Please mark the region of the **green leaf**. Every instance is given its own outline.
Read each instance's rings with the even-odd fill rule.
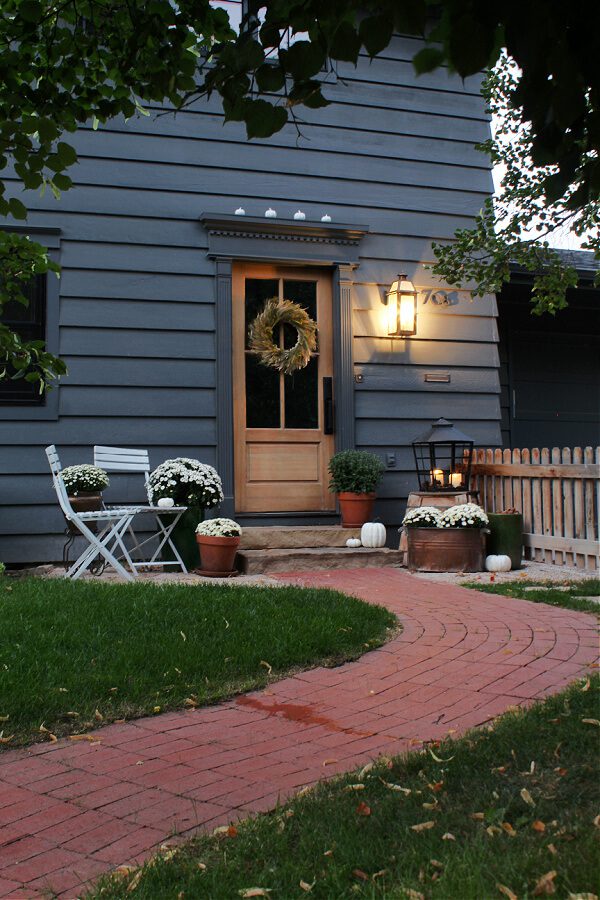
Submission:
[[[23,0],[18,6],[18,14],[24,21],[32,23],[38,22],[42,14],[42,4],[36,0]]]
[[[317,74],[322,68],[325,62],[325,54],[323,49],[313,42],[307,41],[296,41],[287,51],[283,50],[279,53],[282,63],[287,71],[292,75],[295,80],[303,80],[308,79]]]
[[[335,33],[329,49],[329,55],[334,59],[356,63],[362,44],[361,40],[357,33],[356,29],[348,22],[342,20]]]
[[[359,27],[359,35],[366,49],[370,56],[375,56],[388,46],[392,36],[393,30],[393,21],[391,16],[380,14],[362,20]]]
[[[269,93],[276,92],[282,89],[285,84],[285,75],[280,67],[271,63],[265,63],[256,70],[255,75],[257,86],[261,92]]]
[[[274,106],[266,101],[259,99],[246,102],[244,109],[244,117],[248,138],[266,138],[281,130],[287,121],[288,115],[286,109],[280,106]]]
[[[8,202],[9,211],[12,216],[16,219],[21,220],[25,220],[27,217],[27,210],[23,203],[16,198],[11,198]]]
[[[417,74],[422,74],[430,72],[442,65],[445,58],[443,51],[435,47],[423,47],[413,58],[413,65]]]

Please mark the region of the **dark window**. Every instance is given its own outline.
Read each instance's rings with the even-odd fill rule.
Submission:
[[[28,283],[23,292],[29,301],[27,306],[14,302],[6,304],[0,316],[0,322],[18,333],[24,341],[46,340],[46,275],[38,275]],[[45,402],[45,393],[39,394],[39,383],[31,383],[22,378],[11,380],[10,375],[15,373],[9,369],[6,377],[0,381],[0,406],[24,405],[31,406],[42,406]]]

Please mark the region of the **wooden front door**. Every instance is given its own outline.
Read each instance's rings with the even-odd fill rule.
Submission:
[[[332,293],[330,276],[317,270],[245,264],[235,264],[233,271],[233,366],[235,465],[235,503],[237,512],[283,512],[331,510],[335,508],[334,496],[328,492],[328,463],[334,448],[333,425]],[[318,348],[307,367],[285,376],[273,368],[264,366],[248,348],[248,328],[267,300],[275,296],[298,302],[318,324]],[[296,340],[296,330],[284,325],[273,338],[282,347],[292,347]]]

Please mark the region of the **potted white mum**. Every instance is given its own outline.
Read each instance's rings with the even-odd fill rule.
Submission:
[[[242,529],[238,523],[228,518],[215,518],[200,522],[196,529],[196,539],[201,559],[201,566],[200,573],[214,577],[227,575],[233,573],[236,554],[239,546]]]
[[[408,511],[404,518],[403,523],[407,537],[407,567],[414,571],[443,572],[474,572],[483,570],[485,555],[485,536],[487,532],[488,518],[483,509],[476,504],[470,503],[453,506],[445,510],[429,507],[421,507]]]
[[[72,508],[77,512],[97,511],[102,509],[102,492],[109,484],[108,474],[102,469],[90,464],[81,464],[67,467],[63,469],[61,474]],[[89,522],[88,526],[92,531],[96,531],[96,522]],[[79,533],[75,527],[68,523],[71,533]]]

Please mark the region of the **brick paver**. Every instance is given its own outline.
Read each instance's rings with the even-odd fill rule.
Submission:
[[[598,663],[597,627],[593,616],[510,598],[484,594],[451,585],[422,581],[396,569],[364,569],[281,575],[280,580],[303,585],[332,587],[391,608],[404,625],[396,639],[354,662],[331,669],[313,669],[218,706],[166,714],[99,729],[95,745],[61,741],[8,752],[0,756],[0,896],[25,898],[44,896],[76,897],[89,880],[121,864],[139,863],[176,832],[186,835],[270,808],[305,785],[351,769],[382,753],[395,754],[483,723],[513,705],[524,705],[557,691]]]

